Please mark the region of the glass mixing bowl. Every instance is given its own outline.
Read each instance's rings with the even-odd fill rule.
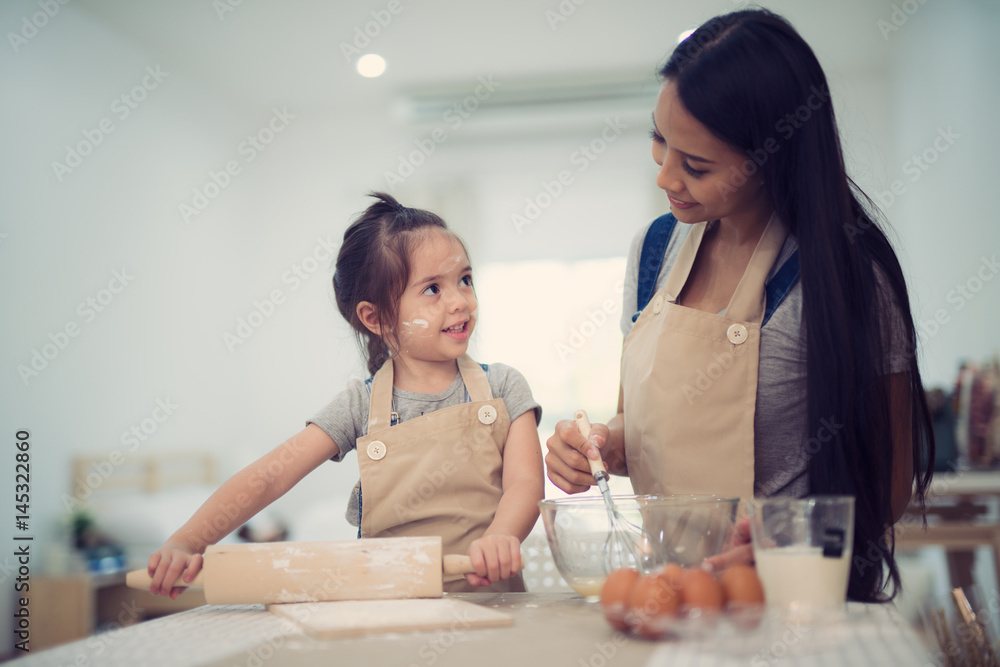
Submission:
[[[539,505],[553,559],[562,577],[579,595],[597,601],[607,573],[619,567],[631,567],[644,573],[659,569],[670,562],[684,567],[698,566],[706,558],[721,553],[731,539],[740,499],[693,495],[614,495],[613,499],[617,513],[611,518],[602,496],[589,495],[543,500]]]

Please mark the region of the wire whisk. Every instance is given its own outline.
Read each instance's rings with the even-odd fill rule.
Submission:
[[[602,459],[594,460],[587,457],[593,475],[604,500],[608,515],[609,527],[604,552],[604,566],[607,574],[622,568],[630,568],[642,571],[649,554],[648,541],[642,528],[628,520],[619,510],[612,498],[608,484],[609,476]],[[587,414],[582,410],[577,410],[574,415],[575,421],[580,432],[584,437],[589,439],[591,427]]]

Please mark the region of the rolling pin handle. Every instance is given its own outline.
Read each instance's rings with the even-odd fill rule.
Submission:
[[[447,575],[456,575],[476,572],[469,557],[465,555],[447,555],[443,556],[443,572]]]
[[[461,575],[475,572],[470,558],[466,555],[451,554],[443,556],[442,560],[443,568],[444,575]],[[524,560],[523,555],[520,555],[520,561],[519,570],[524,568]]]

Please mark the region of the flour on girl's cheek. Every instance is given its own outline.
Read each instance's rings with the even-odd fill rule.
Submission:
[[[409,352],[408,345],[414,341],[423,338],[428,338],[432,336],[428,319],[421,317],[413,317],[408,321],[404,321],[400,322],[399,340],[400,349],[404,354]],[[427,313],[426,317],[434,317]]]

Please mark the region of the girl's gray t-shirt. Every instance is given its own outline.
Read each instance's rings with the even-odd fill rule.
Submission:
[[[805,327],[802,318],[802,295],[801,280],[796,282],[761,331],[757,393],[754,421],[755,496],[789,495],[803,498],[809,491],[807,468],[810,450],[816,451],[818,443],[842,426],[832,417],[820,426],[817,433],[808,433],[806,393],[807,388]],[[648,229],[648,224],[631,241],[624,284],[621,330],[626,337],[633,326],[632,316],[637,313],[638,271],[643,240]],[[692,226],[678,222],[666,248],[664,261],[656,282],[655,291],[662,289]],[[887,372],[905,372],[908,368],[906,338],[900,326],[893,326],[891,352],[887,360]],[[796,237],[788,236],[767,278],[769,281],[798,247]],[[897,323],[902,321],[896,305],[889,303],[890,321]]]

